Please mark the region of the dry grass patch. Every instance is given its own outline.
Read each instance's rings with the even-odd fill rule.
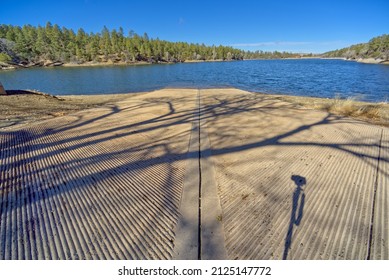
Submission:
[[[358,101],[353,98],[343,99],[337,96],[333,99],[323,98],[303,97],[295,96],[277,96],[278,99],[289,102],[302,108],[322,110],[335,115],[345,116],[354,118],[385,126],[389,126],[389,104],[385,102],[377,103],[371,103]]]

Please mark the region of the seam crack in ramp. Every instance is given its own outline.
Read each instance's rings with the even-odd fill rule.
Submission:
[[[202,229],[202,219],[201,221],[202,215],[201,216],[202,208],[202,180],[201,159],[201,130],[202,132],[200,119],[201,117],[201,112],[200,95],[200,91],[199,89],[197,93],[196,104],[197,112],[199,128],[198,131],[198,165],[199,183],[198,187],[199,187],[198,209],[198,260],[202,260],[202,245],[201,247],[202,237],[201,233]]]
[[[209,138],[205,128],[205,120],[201,119],[200,89],[198,92],[196,106],[188,151],[187,168],[184,183],[180,207],[180,211],[181,215],[177,224],[173,259],[204,259],[208,260],[227,259],[227,253],[225,247],[225,242],[222,220],[222,212],[220,202],[217,191],[214,168],[211,159],[211,154]]]
[[[369,232],[368,246],[367,251],[367,255],[366,260],[370,260],[371,258],[373,235],[374,220],[375,214],[376,200],[378,185],[378,179],[380,174],[380,170],[381,152],[382,147],[383,129],[381,129],[381,135],[380,137],[378,149],[379,149],[377,161],[376,176],[374,184],[374,189],[373,194],[372,205],[371,216]]]

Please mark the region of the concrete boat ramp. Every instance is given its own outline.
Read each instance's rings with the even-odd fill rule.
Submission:
[[[134,96],[129,95],[126,100],[100,108],[0,131],[0,259],[389,259],[389,129],[312,110],[304,110],[270,96],[231,89],[166,89]]]

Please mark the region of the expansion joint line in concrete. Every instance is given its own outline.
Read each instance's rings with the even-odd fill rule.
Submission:
[[[202,249],[201,242],[201,197],[202,193],[201,188],[202,184],[201,169],[201,104],[200,89],[198,89],[197,96],[196,104],[197,106],[197,121],[199,125],[198,126],[198,159],[199,185],[199,189],[198,210],[198,260],[201,260],[201,247]]]
[[[371,255],[372,246],[373,234],[374,217],[375,213],[376,197],[378,186],[378,181],[380,169],[381,153],[382,145],[383,133],[383,129],[381,129],[381,134],[378,148],[379,150],[378,155],[376,172],[376,176],[374,184],[373,198],[372,203],[371,217],[370,222],[369,237],[368,242],[367,255],[366,259],[370,261]]]
[[[205,127],[205,119],[201,117],[201,90],[197,91],[196,104],[189,143],[187,164],[181,200],[179,209],[180,217],[177,223],[173,254],[173,259],[226,259],[227,257],[224,242],[224,234],[221,216],[222,214],[215,176],[215,171],[211,159],[211,151],[209,139]]]

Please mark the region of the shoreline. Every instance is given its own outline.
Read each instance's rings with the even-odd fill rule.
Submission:
[[[372,64],[389,65],[389,60],[383,60],[377,59],[379,60],[372,58],[359,58],[361,59],[352,60],[350,61],[355,61],[360,63],[371,64]]]
[[[246,61],[275,60],[299,60],[303,59],[305,60],[309,59],[332,60],[337,60],[350,61],[367,64],[385,65],[389,65],[389,60],[376,59],[372,58],[364,58],[350,59],[343,57],[326,57],[314,56],[312,57],[297,57],[275,58],[244,59],[242,60],[223,60],[219,59],[213,60],[191,60],[172,62],[162,62],[164,61],[154,62],[141,61],[133,62],[95,62],[75,63],[65,62],[67,63],[57,62],[46,62],[42,64],[26,65],[19,65],[10,64],[6,65],[4,64],[0,65],[0,71],[15,70],[22,69],[39,68],[74,67],[93,67],[116,66],[133,66],[156,65],[172,64],[185,63],[194,63],[217,62],[223,62]]]
[[[110,106],[115,106],[116,103],[153,92],[167,90],[194,90],[183,88],[163,88],[152,91],[131,93],[99,94],[87,95],[59,95],[57,96],[45,93],[23,90],[8,90],[6,95],[0,95],[0,129],[8,128],[17,125],[25,124],[71,114],[80,111]],[[389,126],[389,104],[382,102],[377,103],[357,101],[349,99],[310,97],[286,95],[244,91],[271,99],[277,102],[286,102],[297,109],[306,110],[313,110],[324,111],[334,115],[338,115],[344,117],[349,117],[378,125]],[[226,88],[221,90],[240,90],[235,88]]]
[[[8,70],[28,69],[33,68],[48,68],[67,67],[71,68],[72,67],[93,67],[116,66],[132,66],[155,65],[163,65],[183,63],[193,63],[216,62],[223,62],[242,61],[240,60],[225,60],[217,59],[215,60],[191,60],[171,62],[160,61],[156,62],[141,61],[131,62],[111,62],[113,61],[105,62],[96,62],[74,63],[68,62],[64,63],[60,62],[44,62],[31,65],[11,64],[0,64],[0,71],[3,70],[7,71]]]

